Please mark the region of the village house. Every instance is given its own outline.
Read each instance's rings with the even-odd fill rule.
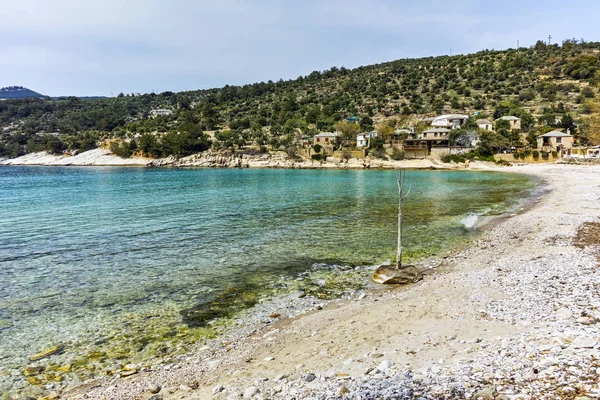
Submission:
[[[153,117],[159,116],[165,116],[172,115],[173,111],[168,109],[156,109],[150,111],[150,115]]]
[[[404,140],[404,150],[408,158],[423,158],[432,155],[433,151],[438,152],[440,151],[449,152],[450,146],[450,129],[444,128],[431,128],[419,134],[413,133],[410,134],[408,139]]]
[[[521,128],[521,119],[517,117],[513,116],[504,116],[500,118],[495,121],[504,120],[509,121],[511,130],[520,130]]]
[[[313,144],[318,144],[322,146],[336,146],[339,142],[339,134],[336,132],[322,132],[314,136]]]
[[[457,129],[461,127],[469,117],[467,115],[455,114],[446,114],[435,117],[431,123],[431,127],[436,128]]]
[[[561,131],[555,130],[542,135],[538,136],[537,141],[537,149],[545,151],[558,151],[564,154],[569,154],[573,146],[573,136],[568,133],[565,133]]]
[[[480,119],[476,121],[476,122],[479,128],[486,131],[492,131],[493,129],[493,127],[492,122],[486,119]]]
[[[364,147],[369,145],[370,139],[377,136],[377,132],[373,131],[371,132],[358,134],[357,137],[357,147],[359,148]]]
[[[431,140],[449,140],[449,134],[450,130],[445,128],[434,128],[423,131],[421,135],[419,135],[418,139]]]

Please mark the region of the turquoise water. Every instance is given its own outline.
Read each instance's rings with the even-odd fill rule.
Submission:
[[[205,328],[207,316],[219,316],[230,305],[249,306],[276,282],[294,277],[300,272],[317,269],[319,265],[369,265],[394,258],[396,241],[397,171],[260,170],[234,169],[188,170],[128,168],[84,168],[2,167],[0,171],[0,385],[21,385],[13,372],[28,366],[27,357],[59,342],[67,344],[65,353],[52,362],[84,364],[87,351],[104,352],[96,369],[110,366],[113,360],[141,359],[176,350],[185,351],[185,346],[214,333]],[[516,205],[535,185],[529,178],[514,174],[474,172],[420,171],[408,173],[415,178],[413,192],[405,202],[404,237],[407,262],[453,247],[473,232],[465,228],[464,219],[474,215],[497,215]],[[51,364],[43,378],[48,380],[71,379],[70,375],[53,374]],[[189,307],[195,310],[213,310],[187,319]],[[94,371],[77,371],[79,380],[91,377]],[[210,306],[229,292],[220,308]]]

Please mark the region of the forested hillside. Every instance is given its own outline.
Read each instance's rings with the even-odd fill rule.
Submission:
[[[545,131],[565,118],[571,119],[581,141],[596,141],[597,86],[600,81],[600,43],[567,40],[561,45],[547,45],[541,41],[532,47],[500,51],[486,50],[474,54],[401,60],[351,69],[334,67],[322,72],[316,71],[294,80],[260,83],[186,92],[119,96],[112,98],[85,100],[76,98],[4,100],[0,102],[0,156],[14,157],[27,152],[43,150],[54,152],[89,149],[110,138],[136,138],[131,148],[121,149],[125,155],[138,151],[151,156],[182,156],[214,147],[218,149],[239,148],[250,142],[276,149],[289,147],[300,137],[334,129],[336,122],[351,116],[358,117],[361,130],[370,130],[379,122],[392,119],[396,125],[407,124],[409,118],[449,112],[467,113],[492,118],[517,112],[523,120],[523,131]],[[210,139],[205,133],[212,132]]]

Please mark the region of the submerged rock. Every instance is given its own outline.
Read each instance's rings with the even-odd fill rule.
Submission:
[[[381,265],[375,272],[372,278],[376,283],[385,284],[405,284],[419,282],[423,277],[423,276],[420,270],[413,266],[407,266],[399,268],[392,265]]]
[[[35,354],[29,357],[30,362],[31,361],[37,361],[55,354],[62,352],[64,350],[64,346],[63,344],[59,344],[54,346]]]

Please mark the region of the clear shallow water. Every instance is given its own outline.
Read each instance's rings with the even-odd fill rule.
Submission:
[[[263,290],[284,278],[312,268],[316,263],[343,265],[369,265],[394,258],[396,241],[397,171],[252,170],[228,169],[188,170],[125,168],[84,168],[0,167],[0,381],[11,372],[27,365],[27,356],[59,342],[68,343],[66,354],[58,357],[58,364],[72,361],[84,351],[107,351],[102,362],[108,366],[114,358],[126,360],[170,352],[169,346],[188,344],[209,332],[195,327],[207,321],[185,320],[185,309],[207,310],[211,301],[227,293],[236,293],[221,308],[235,301],[251,306]],[[514,206],[534,185],[528,177],[512,174],[473,172],[421,171],[409,173],[415,178],[413,191],[404,204],[404,239],[407,262],[454,246],[470,234],[463,220],[472,221],[474,215],[496,215]],[[154,341],[170,341],[166,349],[152,345]],[[140,341],[135,338],[142,333],[146,336]]]

